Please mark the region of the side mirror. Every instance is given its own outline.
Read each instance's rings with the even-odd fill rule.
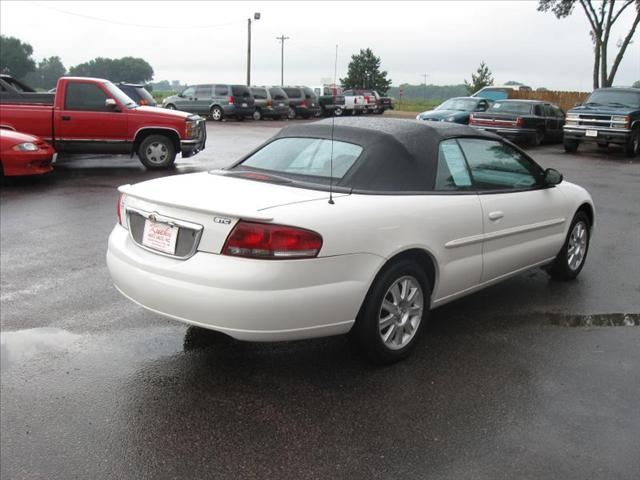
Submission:
[[[563,180],[563,175],[558,171],[551,168],[547,168],[544,173],[544,181],[545,185],[555,185],[560,184]]]
[[[116,111],[117,109],[117,104],[115,100],[111,98],[107,98],[105,101],[105,105],[106,109],[112,111]]]
[[[180,98],[184,98],[184,96],[182,92],[181,92],[176,95]]]

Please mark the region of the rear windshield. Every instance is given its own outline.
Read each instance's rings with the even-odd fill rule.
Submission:
[[[248,98],[251,96],[251,92],[247,86],[239,85],[232,85],[232,94],[233,96],[237,96],[243,98]]]
[[[523,114],[527,114],[531,113],[532,109],[532,105],[527,103],[509,102],[503,102],[497,101],[486,111],[491,112],[504,113]]]
[[[313,138],[280,138],[268,144],[256,152],[233,169],[241,169],[247,167],[278,174],[289,174],[308,177],[342,179],[363,151],[361,146],[345,142]],[[333,172],[330,164],[333,163]],[[333,162],[330,161],[333,154]]]
[[[287,94],[281,88],[275,87],[273,87],[269,89],[269,90],[271,97],[275,100],[287,100]]]
[[[139,96],[140,98],[145,100],[149,103],[155,104],[155,101],[153,97],[144,87],[140,86],[136,87],[133,87],[135,91]]]
[[[283,89],[289,98],[300,98],[302,97],[300,89],[296,88],[289,88],[285,87]]]
[[[251,88],[251,92],[256,99],[265,99],[267,98],[267,94],[265,89],[261,88]]]
[[[305,94],[306,98],[315,98],[316,96],[315,92],[310,88],[308,87],[303,87],[303,90]]]

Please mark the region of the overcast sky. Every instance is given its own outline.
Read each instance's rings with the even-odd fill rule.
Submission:
[[[427,83],[440,84],[463,83],[484,59],[493,72],[497,84],[513,79],[535,87],[584,91],[591,90],[592,49],[586,16],[577,8],[570,18],[558,20],[551,14],[536,12],[537,1],[357,2],[40,2],[3,0],[0,4],[0,30],[2,34],[19,38],[33,45],[35,59],[58,55],[67,67],[101,56],[106,57],[136,56],[146,59],[154,68],[156,80],[179,80],[184,83],[215,82],[244,83],[246,76],[247,19],[259,10],[262,18],[253,24],[252,84],[280,84],[280,43],[275,37],[284,34],[292,38],[285,43],[285,84],[318,84],[323,78],[333,78],[335,46],[338,45],[338,77],[345,75],[350,56],[361,48],[370,47],[380,58],[394,84],[423,82],[423,74],[428,73]],[[629,85],[640,78],[640,32],[636,32],[636,42],[630,46],[616,77],[616,84]],[[631,7],[619,21],[612,37],[610,58],[614,57],[616,41],[626,34],[632,22],[633,13]]]

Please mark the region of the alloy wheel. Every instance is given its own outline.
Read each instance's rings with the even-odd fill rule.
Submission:
[[[388,289],[383,298],[378,317],[380,338],[385,346],[392,350],[399,350],[411,342],[417,331],[422,319],[424,306],[424,297],[421,285],[414,276],[406,275],[394,281]]]
[[[574,271],[578,269],[582,264],[585,257],[587,246],[587,226],[582,222],[577,222],[574,226],[569,238],[567,254],[567,262],[570,269]]]

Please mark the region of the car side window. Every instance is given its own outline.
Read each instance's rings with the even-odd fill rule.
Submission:
[[[545,104],[544,107],[544,113],[546,117],[554,117],[556,116],[551,105]]]
[[[212,94],[212,86],[210,85],[201,85],[196,88],[195,96],[202,99],[211,98]]]
[[[215,96],[225,96],[229,95],[229,90],[227,86],[225,85],[216,85],[215,88]]]
[[[514,148],[499,141],[467,138],[458,140],[463,151],[471,172],[472,181],[476,191],[514,190],[532,188],[538,185],[543,174],[542,169]]]
[[[539,116],[545,116],[544,113],[543,109],[541,105],[535,105],[534,108],[534,115]]]
[[[556,117],[560,118],[564,118],[565,116],[564,112],[558,107],[557,106],[553,106],[551,107]]]
[[[107,111],[105,100],[108,98],[105,92],[96,85],[88,83],[68,83],[66,89],[65,106],[65,110],[86,111]]]
[[[182,96],[187,97],[193,97],[195,93],[195,87],[189,87],[182,92]]]
[[[438,163],[436,175],[435,186],[435,191],[465,191],[472,188],[471,176],[462,151],[456,140],[451,139],[441,142],[439,146]]]

